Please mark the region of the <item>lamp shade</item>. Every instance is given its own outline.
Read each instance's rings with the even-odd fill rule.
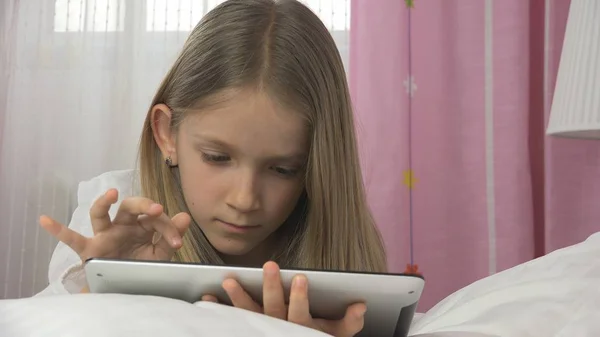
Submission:
[[[556,136],[578,138],[600,139],[600,0],[572,0],[570,6],[566,29],[548,126],[546,134]]]

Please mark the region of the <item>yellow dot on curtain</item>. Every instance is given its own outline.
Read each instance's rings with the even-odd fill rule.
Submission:
[[[414,0],[405,0],[406,6],[409,8],[414,8]]]
[[[418,181],[414,176],[414,174],[412,170],[405,170],[404,173],[403,171],[404,179],[403,183],[410,189],[412,189]]]

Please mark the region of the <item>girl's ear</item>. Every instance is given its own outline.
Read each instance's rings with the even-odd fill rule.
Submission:
[[[171,159],[169,165],[177,165],[176,136],[171,127],[172,115],[171,109],[166,104],[158,104],[153,106],[151,112],[151,124],[154,138],[163,155],[163,160]]]

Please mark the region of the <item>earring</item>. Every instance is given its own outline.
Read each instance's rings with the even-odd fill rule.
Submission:
[[[173,167],[173,162],[171,156],[168,156],[165,160],[166,165],[170,167]]]

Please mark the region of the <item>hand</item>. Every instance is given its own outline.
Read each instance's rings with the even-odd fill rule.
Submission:
[[[46,216],[40,218],[40,225],[52,235],[75,251],[83,261],[95,257],[147,260],[170,260],[176,250],[182,246],[182,238],[189,226],[191,219],[187,213],[179,213],[171,219],[163,212],[163,207],[146,198],[134,197],[123,200],[113,221],[110,220],[109,209],[118,199],[118,191],[112,188],[95,201],[90,210],[90,215],[94,236],[90,238],[85,237],[62,224]],[[160,235],[160,240],[153,245],[152,239],[157,231]]]
[[[343,319],[337,320],[313,319],[309,311],[308,292],[308,279],[303,275],[296,275],[293,280],[289,301],[289,306],[286,306],[278,266],[275,262],[267,262],[263,267],[263,307],[256,303],[241,286],[238,282],[232,279],[226,279],[223,283],[223,287],[235,307],[241,308],[285,320],[324,332],[337,337],[352,337],[361,331],[364,325],[364,315],[367,306],[363,303],[356,303],[349,306]],[[204,295],[201,300],[217,302],[216,298],[211,295]]]

